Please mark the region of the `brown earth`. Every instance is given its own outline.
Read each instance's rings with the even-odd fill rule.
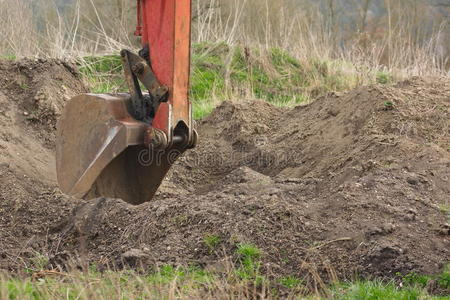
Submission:
[[[215,270],[223,268],[223,257],[235,262],[235,249],[239,243],[251,243],[263,250],[262,267],[270,274],[294,274],[312,280],[318,275],[327,281],[336,275],[342,278],[357,276],[395,277],[397,272],[438,273],[450,260],[450,134],[450,78],[416,78],[391,86],[368,86],[347,93],[327,95],[308,105],[284,110],[261,101],[224,102],[207,118],[198,124],[200,144],[176,163],[153,201],[139,206],[133,206],[116,199],[77,200],[62,195],[55,183],[53,147],[55,121],[65,101],[85,89],[72,64],[55,61],[24,60],[17,62],[0,62],[0,269],[12,271],[36,267],[38,260],[47,268],[62,267],[68,259],[82,266],[90,263],[102,268],[109,267],[195,264]],[[205,236],[220,236],[220,244],[213,251],[204,242]]]

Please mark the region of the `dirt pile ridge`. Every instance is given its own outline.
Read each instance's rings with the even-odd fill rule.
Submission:
[[[67,218],[76,203],[68,201],[58,190],[55,181],[56,176],[54,154],[54,134],[56,121],[65,102],[76,94],[86,91],[77,73],[74,65],[57,60],[37,60],[25,59],[16,62],[0,61],[0,246],[0,269],[25,268],[41,253],[46,253],[45,238],[51,227]]]
[[[9,107],[0,114],[0,243],[0,268],[14,270],[30,265],[38,252],[48,259],[47,267],[59,267],[69,257],[101,267],[143,266],[197,264],[209,268],[219,268],[224,255],[234,259],[234,251],[239,243],[251,243],[263,250],[263,269],[274,274],[294,274],[311,279],[317,271],[325,280],[335,271],[340,277],[349,277],[357,273],[364,276],[394,277],[397,272],[405,273],[412,272],[437,273],[450,259],[450,228],[448,223],[450,160],[449,146],[450,78],[414,78],[396,85],[363,87],[347,93],[328,95],[309,105],[284,110],[261,101],[224,102],[207,118],[198,124],[200,144],[176,163],[153,201],[139,206],[131,206],[118,199],[98,199],[88,202],[62,196],[54,182],[52,139],[53,117],[48,124],[23,117],[23,110],[32,106],[34,89],[26,90],[18,96],[14,95],[18,82],[6,87],[4,78],[24,71],[13,69],[14,63],[2,63],[0,67],[3,107]],[[55,68],[62,72],[67,95],[82,91],[82,85],[73,68],[60,64]],[[44,67],[40,74],[51,87],[57,87],[54,68]],[[22,156],[12,156],[16,148],[30,149],[31,144],[38,156],[31,156],[22,162]],[[213,252],[203,240],[209,235],[220,236],[220,243]],[[52,115],[56,117],[63,102],[56,102]],[[57,93],[49,98],[62,99]],[[4,132],[12,136],[7,141]]]

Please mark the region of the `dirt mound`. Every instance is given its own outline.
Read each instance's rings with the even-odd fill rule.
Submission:
[[[22,60],[17,62],[0,61],[0,245],[0,269],[14,267],[23,269],[45,247],[42,241],[50,228],[67,217],[75,204],[67,200],[58,190],[55,183],[54,140],[54,130],[57,119],[66,100],[85,90],[74,65],[56,60]]]
[[[374,86],[361,88],[348,93],[329,95],[309,105],[288,109],[280,109],[261,101],[225,102],[198,125],[200,140],[198,147],[187,154],[175,165],[153,201],[139,206],[132,206],[120,200],[102,198],[88,202],[64,197],[54,187],[54,173],[22,178],[20,168],[4,166],[1,172],[0,241],[7,246],[0,250],[0,268],[17,269],[29,265],[38,252],[44,256],[48,267],[58,267],[69,257],[78,259],[79,263],[94,263],[99,267],[145,266],[167,264],[196,264],[215,269],[220,268],[220,260],[225,256],[235,259],[234,254],[238,243],[251,243],[263,250],[263,270],[277,274],[294,274],[312,279],[317,273],[325,279],[336,273],[342,277],[354,275],[392,277],[398,272],[404,273],[413,272],[437,273],[450,259],[450,237],[448,220],[450,161],[449,144],[450,82],[449,78],[414,79],[393,86]],[[35,130],[30,120],[16,118],[17,128]],[[28,100],[5,96],[3,100],[21,107]],[[213,250],[204,240],[209,236],[216,236],[220,242]],[[53,165],[51,154],[42,143],[48,162],[40,160],[43,165]],[[37,145],[38,139],[31,132],[23,134]],[[23,138],[16,141],[17,147],[22,147]],[[2,125],[10,123],[1,119]]]

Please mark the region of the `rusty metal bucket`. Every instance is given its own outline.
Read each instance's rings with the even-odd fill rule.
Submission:
[[[151,200],[163,180],[171,165],[184,150],[173,147],[164,151],[153,151],[143,145],[144,136],[148,128],[147,124],[133,119],[128,111],[131,101],[129,94],[84,94],[72,98],[66,105],[57,126],[56,156],[57,178],[60,188],[64,193],[75,197],[89,199],[101,196],[115,198],[120,198],[131,204],[139,204]]]

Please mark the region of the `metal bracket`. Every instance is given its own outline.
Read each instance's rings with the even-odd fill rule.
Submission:
[[[122,62],[126,81],[130,91],[132,107],[130,112],[135,119],[148,123],[150,125],[155,115],[160,103],[168,101],[168,88],[160,84],[155,75],[148,61],[133,52],[125,49],[121,51]],[[148,90],[149,95],[143,95],[140,86],[139,81]]]

